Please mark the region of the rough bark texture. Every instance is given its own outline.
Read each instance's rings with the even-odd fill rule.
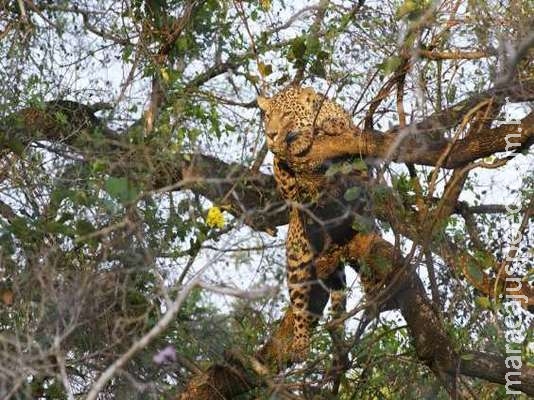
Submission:
[[[303,166],[320,164],[324,159],[333,159],[344,156],[361,154],[368,157],[399,162],[432,166],[436,165],[445,151],[449,152],[449,156],[444,160],[441,166],[449,169],[461,167],[480,158],[487,157],[497,152],[519,150],[532,144],[534,136],[534,113],[530,113],[519,125],[504,125],[491,129],[484,129],[468,137],[452,142],[444,139],[436,141],[415,126],[410,126],[402,130],[381,134],[370,132],[356,131],[333,137],[323,137],[318,140],[320,144],[295,162]],[[509,145],[516,142],[517,146]]]

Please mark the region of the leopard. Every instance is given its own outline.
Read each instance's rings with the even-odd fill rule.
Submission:
[[[352,119],[342,107],[322,94],[316,93],[313,88],[292,85],[270,98],[259,96],[256,101],[262,111],[268,149],[274,154],[273,171],[277,189],[289,207],[289,222],[285,245],[286,253],[286,270],[291,308],[293,315],[293,340],[291,346],[292,360],[296,362],[304,361],[307,357],[310,345],[310,332],[321,316],[324,308],[330,297],[333,318],[337,318],[346,310],[346,284],[343,267],[339,265],[331,275],[322,281],[318,279],[313,260],[328,251],[335,238],[345,238],[351,236],[353,215],[343,202],[338,201],[344,189],[335,176],[326,179],[324,170],[295,171],[290,162],[291,157],[300,156],[308,152],[317,138],[339,135],[355,129]],[[367,198],[361,198],[356,208],[362,209],[367,206]],[[345,188],[354,186],[353,181],[346,183]]]

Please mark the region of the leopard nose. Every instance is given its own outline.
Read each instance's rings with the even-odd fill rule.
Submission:
[[[267,132],[266,130],[266,134],[269,138],[273,139],[276,136],[278,132],[274,130],[268,130]]]

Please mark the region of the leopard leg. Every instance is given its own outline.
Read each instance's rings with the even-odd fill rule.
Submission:
[[[297,201],[297,184],[296,179],[294,174],[287,164],[287,163],[281,160],[276,156],[273,161],[273,168],[274,176],[277,186],[282,198],[288,201]]]
[[[345,289],[338,290],[331,290],[330,295],[331,306],[330,315],[331,321],[335,323],[330,330],[330,334],[336,355],[339,355],[344,346],[345,324],[341,319],[346,311],[346,306],[347,302]]]
[[[340,267],[325,281],[330,290],[330,299],[331,305],[330,316],[331,320],[338,322],[332,327],[331,331],[336,335],[332,337],[335,346],[341,343],[344,335],[344,323],[340,319],[346,311],[346,279],[343,267]]]
[[[309,331],[316,318],[308,311],[310,304],[310,292],[313,276],[313,255],[310,244],[306,238],[299,210],[295,205],[290,205],[289,227],[286,242],[286,257],[287,275],[290,301],[294,318],[293,327],[292,360],[296,362],[303,361],[307,355],[309,347]],[[297,201],[297,184],[294,174],[285,162],[275,156],[274,163],[274,176],[283,198],[290,201]]]
[[[330,295],[331,306],[330,315],[331,321],[334,325],[330,327],[329,332],[332,342],[333,349],[332,353],[333,355],[332,366],[328,374],[330,379],[332,380],[333,388],[336,393],[341,382],[341,377],[343,373],[347,368],[349,361],[345,344],[345,324],[341,319],[346,311],[346,281],[344,271],[341,266],[328,280],[329,286],[331,288]]]
[[[292,310],[294,317],[292,356],[294,362],[299,362],[304,361],[307,357],[309,349],[310,333],[311,327],[318,318],[309,308],[310,300],[310,290],[313,283],[313,253],[310,245],[306,238],[298,209],[293,207],[290,212],[289,228],[286,245],[287,268],[288,278],[289,292]]]
[[[332,316],[338,318],[342,316],[346,309],[346,278],[344,270],[344,265],[340,264],[336,270],[324,281],[326,285],[330,290],[331,310]]]

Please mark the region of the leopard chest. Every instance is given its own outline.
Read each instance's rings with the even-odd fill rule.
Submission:
[[[275,158],[274,169],[274,175],[277,187],[283,199],[289,202],[290,205],[295,206],[303,205],[317,201],[323,191],[327,186],[327,180],[323,175],[314,173],[300,173],[296,174],[294,170],[289,167],[285,162]]]

